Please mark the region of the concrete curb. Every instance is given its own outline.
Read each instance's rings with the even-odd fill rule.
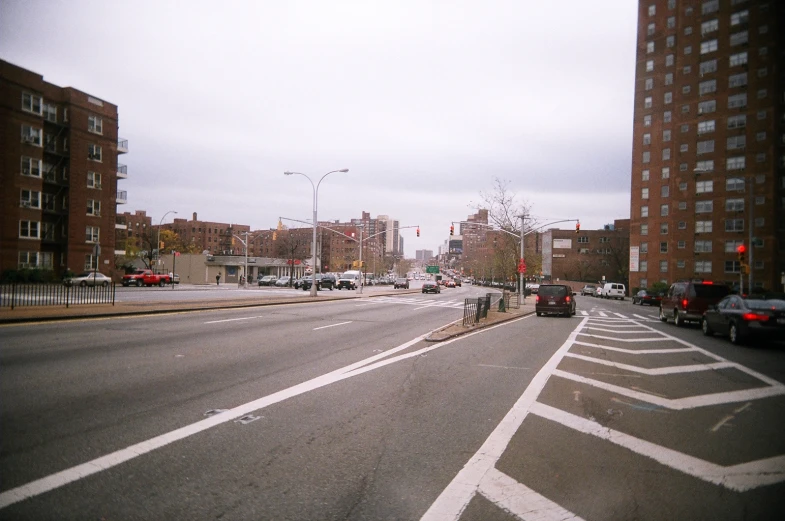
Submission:
[[[462,319],[455,321],[449,325],[431,333],[424,340],[427,342],[442,342],[499,324],[530,315],[534,313],[534,309],[529,310],[524,309],[514,312],[490,312],[488,319],[474,326],[466,327],[462,326]]]

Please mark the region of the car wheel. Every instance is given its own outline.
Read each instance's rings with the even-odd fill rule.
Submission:
[[[704,335],[707,336],[713,336],[714,334],[713,330],[711,328],[708,323],[707,319],[705,317],[702,319],[701,326]]]
[[[540,312],[536,312],[536,316],[540,317],[541,315],[542,317],[542,313]]]
[[[106,281],[105,280],[102,284],[102,287],[106,288],[107,286],[108,288],[109,283]]]
[[[81,281],[79,285],[81,286],[79,287],[85,287],[87,286],[87,282],[85,281]]]
[[[683,319],[682,319],[678,310],[674,310],[674,324],[678,327],[684,327],[685,323]]]
[[[142,287],[143,283],[143,281],[138,279],[136,283],[137,287]]]
[[[166,283],[167,282],[163,279],[162,279],[160,280],[159,281],[159,287],[164,287]]]
[[[667,322],[667,317],[665,314],[663,309],[661,307],[659,314],[659,319],[663,322]]]
[[[729,330],[729,338],[731,343],[735,345],[740,345],[743,339],[739,333],[738,327],[736,322],[731,322]]]

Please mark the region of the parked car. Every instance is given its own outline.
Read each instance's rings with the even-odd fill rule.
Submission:
[[[422,286],[422,293],[440,293],[441,287],[439,284],[433,281],[425,281]]]
[[[310,278],[310,275],[306,276],[303,276],[299,278],[294,280],[292,284],[295,289],[300,289],[301,285],[302,287],[303,282],[306,278]]]
[[[113,282],[111,278],[99,272],[86,272],[75,276],[64,279],[64,285],[69,286],[75,286],[75,285],[83,287],[90,286],[98,286],[107,287]]]
[[[278,277],[273,275],[265,275],[267,276],[263,276],[258,279],[258,286],[271,286],[275,284],[275,283],[278,279]]]
[[[646,304],[651,305],[655,305],[659,306],[661,302],[663,293],[659,292],[652,292],[644,289],[637,292],[632,298],[632,305],[638,304],[642,305]]]
[[[455,277],[454,280],[455,286],[458,287],[462,287],[462,281],[460,277]]]
[[[667,292],[662,298],[659,317],[661,321],[666,322],[670,319],[678,326],[683,326],[686,321],[702,321],[703,315],[710,305],[716,304],[731,293],[730,287],[724,284],[715,284],[710,281],[686,281],[673,283]]]
[[[356,289],[360,283],[362,279],[362,275],[360,271],[356,270],[349,270],[340,275],[338,279],[337,289],[347,289],[352,290]]]
[[[334,276],[329,274],[325,274],[317,273],[316,278],[317,291],[325,289],[333,290],[337,282]],[[311,290],[312,284],[312,280],[311,276],[307,276],[309,277],[305,277],[301,283],[301,288],[305,291]]]
[[[785,295],[779,295],[771,297],[753,295],[747,296],[733,295],[728,295],[716,304],[709,305],[703,315],[701,323],[704,335],[711,336],[715,334],[727,335],[732,343],[737,345],[753,338],[757,341],[776,340],[785,339]]]
[[[455,288],[456,286],[455,282],[451,279],[445,282],[445,287],[451,288]]]
[[[279,287],[284,287],[289,285],[289,282],[291,278],[290,276],[283,276],[279,278],[278,278],[274,284],[274,286]]]
[[[598,288],[594,285],[585,285],[581,290],[581,295],[584,296],[594,296]]]
[[[396,279],[394,285],[394,289],[404,288],[405,289],[409,289],[409,279],[405,277],[401,277]]]
[[[602,291],[602,298],[609,299],[611,298],[616,299],[624,300],[626,293],[626,288],[624,284],[608,282],[604,284]]]
[[[596,290],[593,296],[600,298],[602,297],[603,286],[597,286]]]
[[[538,294],[535,298],[535,309],[537,317],[545,314],[557,314],[568,317],[576,314],[576,303],[574,297],[575,293],[572,290],[570,286],[558,284],[549,284],[545,285],[540,285]]]
[[[526,287],[532,294],[536,294],[539,292],[540,284],[536,283],[527,283]]]

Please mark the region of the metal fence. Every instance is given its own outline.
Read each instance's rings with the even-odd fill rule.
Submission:
[[[469,326],[477,323],[481,320],[487,318],[490,309],[492,305],[498,304],[499,300],[504,297],[500,294],[487,293],[485,297],[482,297],[470,299],[465,299],[464,306],[463,326]]]
[[[0,307],[8,307],[12,309],[16,307],[39,306],[64,306],[92,304],[115,304],[115,285],[101,286],[67,286],[63,284],[29,283],[7,283],[0,285]]]
[[[503,297],[506,309],[519,309],[521,304],[520,300],[520,295],[517,293],[505,291]]]

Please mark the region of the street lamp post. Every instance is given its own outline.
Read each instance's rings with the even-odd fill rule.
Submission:
[[[317,234],[317,213],[318,191],[320,185],[323,179],[332,173],[339,172],[348,172],[348,169],[332,170],[323,175],[315,185],[308,175],[298,172],[285,171],[283,175],[301,175],[307,178],[312,185],[313,191],[313,224],[312,247],[312,284],[310,290],[310,296],[315,297],[317,296],[317,290],[315,277],[316,273],[317,254],[316,250]]]
[[[157,260],[160,264],[160,237],[161,227],[164,220],[168,214],[172,213],[177,214],[177,211],[169,211],[164,214],[159,223],[159,225],[157,237],[157,245],[156,243],[158,253],[157,258]]]

